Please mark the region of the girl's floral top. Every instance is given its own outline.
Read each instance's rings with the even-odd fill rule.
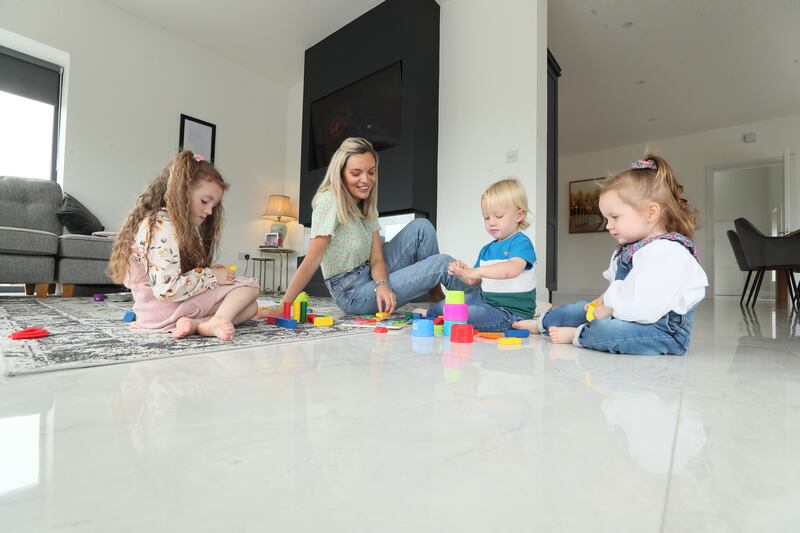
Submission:
[[[162,208],[157,215],[154,225],[150,227],[149,219],[144,219],[141,223],[133,245],[131,258],[138,262],[146,264],[150,283],[155,297],[160,300],[173,301],[182,301],[217,286],[216,277],[210,268],[197,267],[185,273],[181,273],[180,255],[174,228],[170,221],[166,210]],[[148,238],[152,230],[152,239]],[[150,247],[146,245],[150,239]]]

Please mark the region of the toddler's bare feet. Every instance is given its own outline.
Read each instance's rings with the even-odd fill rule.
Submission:
[[[173,338],[178,339],[193,335],[197,332],[199,321],[197,320],[186,317],[182,317],[177,320],[175,328],[172,333]]]
[[[203,336],[215,336],[224,341],[229,341],[233,339],[235,328],[231,321],[221,318],[215,317],[198,325],[197,330],[198,333]]]
[[[552,342],[559,344],[565,344],[572,343],[576,332],[578,328],[570,327],[554,327],[550,327],[548,331]]]
[[[539,334],[538,323],[536,319],[523,320],[512,323],[512,328],[517,329],[524,329],[529,330],[531,334]]]

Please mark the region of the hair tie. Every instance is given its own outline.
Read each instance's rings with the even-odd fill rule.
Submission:
[[[631,169],[648,169],[657,170],[657,165],[655,161],[651,159],[646,160],[637,160],[631,163]]]
[[[205,161],[205,157],[201,155],[194,155],[194,160],[198,162]]]

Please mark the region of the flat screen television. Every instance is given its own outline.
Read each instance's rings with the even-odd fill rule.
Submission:
[[[401,136],[402,64],[397,62],[336,91],[310,103],[310,144],[308,170],[312,171],[327,166],[333,154],[346,137],[363,137],[370,141],[378,152],[399,145]]]

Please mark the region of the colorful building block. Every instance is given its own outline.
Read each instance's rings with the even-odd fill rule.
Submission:
[[[412,326],[412,337],[434,337],[434,325],[432,321],[423,319],[418,319],[413,321]]]
[[[388,333],[388,329],[386,327],[378,326],[373,329],[374,333],[379,334],[386,334]]]
[[[375,316],[377,319],[381,319],[381,320],[389,318],[391,316],[389,313],[379,312],[380,313],[376,313]]]
[[[105,300],[106,300],[106,295],[102,293],[97,293],[93,295],[93,300],[96,302],[101,302]]]
[[[132,322],[136,320],[136,316],[135,312],[131,311],[127,311],[129,312],[126,312],[122,320],[124,322]]]
[[[292,319],[286,319],[277,317],[275,320],[275,326],[282,327],[288,329],[297,329],[297,321]]]
[[[521,344],[522,342],[521,338],[517,337],[501,337],[497,339],[497,341],[499,345],[510,345]]]
[[[314,313],[308,313],[306,316],[306,322],[312,324],[314,323],[314,320],[316,316]]]
[[[504,331],[504,337],[508,337],[529,338],[530,334],[529,330],[521,329],[509,329]]]
[[[333,318],[331,317],[316,316],[313,323],[315,327],[324,327],[333,325]]]
[[[464,291],[449,290],[446,294],[445,299],[445,304],[465,304],[465,296]]]

